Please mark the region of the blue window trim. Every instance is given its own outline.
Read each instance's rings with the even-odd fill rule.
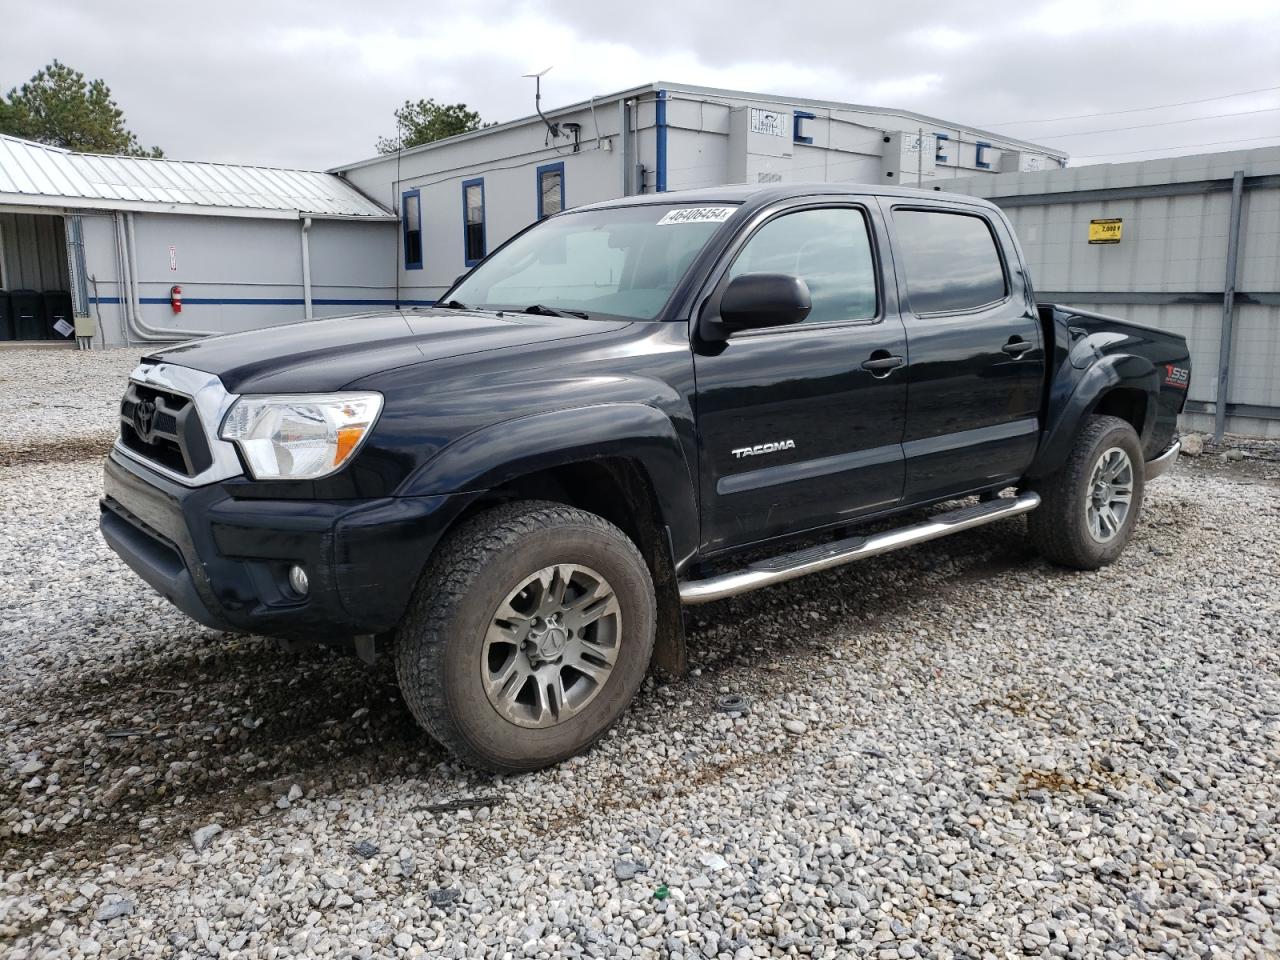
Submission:
[[[993,148],[991,144],[987,142],[978,141],[975,145],[975,167],[982,169],[991,169],[991,163],[983,159],[984,150]]]
[[[935,163],[944,163],[948,162],[948,156],[942,152],[944,141],[950,141],[949,135],[944,133],[934,132],[935,142]]]
[[[815,113],[799,110],[793,111],[793,142],[801,144],[812,144],[814,139],[810,136],[806,136],[802,135],[802,122],[805,120],[817,119]]]
[[[544,173],[555,172],[560,173],[560,211],[565,210],[565,166],[563,161],[537,166],[535,183],[536,191],[537,219],[542,220],[546,215],[543,206],[542,178]]]
[[[479,263],[487,253],[487,233],[485,202],[484,177],[480,177],[462,181],[461,185],[464,263],[469,268]],[[481,240],[482,252],[480,257],[472,259],[467,259],[467,191],[470,186],[480,186],[481,208]]]
[[[424,237],[422,231],[422,213],[420,189],[411,189],[403,192],[401,202],[402,240],[402,248],[405,270],[419,270],[423,268]],[[419,255],[416,261],[409,261],[407,239],[410,228],[404,212],[407,204],[407,199],[411,196],[417,198],[417,208],[418,216],[417,231],[419,235]]]
[[[655,193],[667,192],[667,135],[668,131],[667,120],[667,108],[668,90],[661,89],[656,92],[655,113],[656,153]]]

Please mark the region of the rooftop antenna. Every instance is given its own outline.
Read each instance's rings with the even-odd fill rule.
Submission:
[[[553,68],[550,66],[539,72],[523,75],[524,78],[531,78],[535,79],[535,107],[538,114],[546,126],[550,137],[560,137],[559,124],[554,124],[548,120],[543,113],[540,106],[541,95],[540,88],[541,78]]]

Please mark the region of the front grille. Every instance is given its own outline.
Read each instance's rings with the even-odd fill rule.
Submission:
[[[121,442],[127,449],[177,474],[192,477],[212,466],[212,457],[196,407],[187,396],[132,381],[120,405]]]

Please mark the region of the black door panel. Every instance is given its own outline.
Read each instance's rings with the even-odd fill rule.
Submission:
[[[1033,417],[903,442],[904,453],[909,472],[909,481],[904,493],[904,502],[922,502],[946,497],[1017,476],[1022,468],[1009,466],[1028,463],[1034,455],[1038,442],[1039,420]],[[965,478],[961,485],[957,485],[957,477]]]
[[[861,368],[862,361],[878,348],[902,355],[907,347],[901,323],[896,318],[876,324],[794,329],[732,339],[721,355],[696,357],[699,431],[702,439],[704,547],[709,550],[736,546],[893,507],[901,497],[903,482],[902,438],[906,403],[906,379],[900,370],[883,379]]]
[[[895,207],[891,213],[902,313],[909,345],[909,389],[904,440],[905,470],[904,503],[923,502],[1018,478],[1033,460],[1037,446],[1045,363],[1041,326],[1013,250],[998,241],[1004,232],[978,213],[913,202],[909,207]]]
[[[896,308],[896,291],[885,292],[878,251],[884,247],[883,225],[874,202],[847,200],[831,203],[808,201],[761,217],[726,255],[727,267],[705,309],[712,313],[729,278],[746,273],[781,273],[801,277],[812,294],[813,309],[804,324],[734,335],[719,343],[702,342],[695,352],[704,549],[710,553],[834,523],[893,507],[901,498],[904,474],[902,448],[907,396],[906,366],[893,362],[862,366],[868,361],[907,357],[906,333]]]

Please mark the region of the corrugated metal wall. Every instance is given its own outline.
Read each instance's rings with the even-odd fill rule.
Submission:
[[[1255,436],[1280,437],[1280,202],[1280,147],[998,176],[956,182],[948,188],[991,199],[1005,210],[1017,230],[1039,298],[1110,313],[1186,335],[1194,359],[1186,429],[1212,431],[1217,400],[1233,172],[1244,171],[1232,344],[1226,394],[1228,431]],[[1090,219],[1122,218],[1124,235],[1117,244],[1089,244]]]
[[[65,239],[65,227],[62,218],[57,216],[8,213],[0,213],[0,254],[4,267],[4,276],[0,279],[5,289],[69,290],[68,266]]]

